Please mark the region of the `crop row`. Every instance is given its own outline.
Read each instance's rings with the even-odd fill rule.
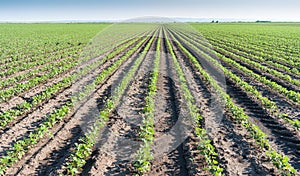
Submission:
[[[203,121],[203,118],[199,112],[199,110],[197,106],[196,105],[194,97],[190,91],[188,85],[187,86],[187,81],[184,75],[185,75],[180,65],[174,52],[174,48],[170,42],[169,36],[167,34],[166,36],[166,40],[168,48],[175,66],[175,69],[179,77],[181,90],[182,90],[184,98],[188,108],[190,116],[190,120],[193,122],[196,136],[199,138],[198,148],[199,148],[201,154],[203,155],[208,166],[208,170],[213,174],[217,176],[222,175],[223,169],[218,166],[218,160],[217,162],[218,154],[214,146],[213,146],[211,141],[205,129],[203,124],[200,123]],[[169,34],[170,36],[173,41],[172,35]]]
[[[0,102],[6,101],[13,97],[22,93],[25,91],[27,91],[39,84],[44,83],[51,79],[52,78],[56,77],[64,73],[68,72],[68,71],[76,66],[76,62],[62,61],[63,62],[59,63],[60,67],[52,67],[52,68],[49,73],[38,76],[40,77],[35,77],[28,80],[27,81],[26,83],[19,83],[14,86],[7,89],[3,90],[0,91],[0,98],[1,96]],[[75,60],[74,58],[71,60]]]
[[[250,65],[250,66],[259,70],[262,72],[269,73],[274,76],[283,80],[287,81],[287,82],[297,86],[300,86],[300,81],[296,79],[291,78],[291,76],[278,71],[263,65],[260,63],[247,58],[241,56],[231,52],[227,51],[221,47],[215,46],[215,49],[222,52],[223,54],[227,54],[228,55],[232,57],[230,58],[236,58],[240,59],[235,61],[246,63]]]
[[[296,170],[288,163],[289,159],[285,156],[278,153],[270,145],[266,134],[262,132],[260,128],[249,121],[249,117],[245,113],[243,109],[234,104],[230,97],[223,89],[201,66],[196,58],[175,38],[173,36],[173,39],[181,49],[191,61],[203,77],[204,81],[214,89],[214,90],[221,98],[229,112],[232,114],[236,121],[244,126],[252,137],[256,140],[257,143],[270,159],[275,166],[282,171],[282,175],[288,175],[295,174]]]
[[[42,74],[47,74],[47,72],[51,71],[53,67],[62,67],[65,63],[66,62],[72,62],[77,63],[78,60],[76,59],[78,55],[71,55],[66,58],[62,59],[60,59],[57,61],[51,62],[46,64],[42,67],[37,69],[30,68],[27,68],[29,71],[25,73],[22,73],[10,78],[5,78],[0,84],[0,89],[7,88],[9,85],[12,89],[12,86],[11,85],[20,83],[21,82],[37,77]],[[17,70],[16,72],[18,72]]]
[[[45,121],[37,128],[26,137],[15,142],[11,149],[7,151],[6,155],[0,159],[0,175],[3,175],[6,169],[8,168],[17,161],[21,159],[25,154],[27,150],[28,150],[47,134],[50,130],[53,126],[63,119],[70,113],[77,103],[85,98],[95,87],[97,85],[101,84],[107,77],[113,73],[113,71],[119,67],[123,61],[130,57],[130,52],[132,53],[147,39],[143,39],[138,45],[131,49],[128,53],[121,57],[121,58],[108,68],[102,71],[96,78],[93,83],[88,85],[78,94],[79,96],[75,95],[70,98],[72,99],[68,101],[54,112],[47,116]]]
[[[144,173],[150,169],[150,162],[153,158],[153,156],[151,150],[151,145],[153,144],[154,138],[154,121],[155,101],[155,97],[157,92],[157,88],[156,86],[158,78],[161,53],[161,37],[162,31],[160,31],[160,34],[157,41],[156,47],[156,51],[154,63],[154,67],[150,77],[150,82],[148,86],[148,94],[145,98],[146,105],[145,106],[143,110],[143,117],[142,124],[140,127],[139,133],[139,137],[142,141],[143,143],[140,147],[136,154],[135,158],[132,164],[136,169],[139,174],[143,174]]]
[[[281,85],[280,85],[277,83],[266,78],[266,77],[256,73],[254,71],[247,68],[241,65],[241,64],[230,58],[229,57],[220,57],[220,59],[224,59],[226,58],[226,63],[230,64],[230,65],[238,68],[243,72],[247,74],[254,79],[255,79],[260,82],[274,90],[280,94],[281,94],[287,98],[298,104],[300,104],[300,93],[297,92],[292,90],[289,90]]]
[[[283,114],[279,112],[279,108],[277,107],[276,103],[263,96],[256,88],[244,81],[239,77],[224,67],[215,59],[211,56],[213,54],[225,62],[229,59],[219,53],[199,45],[199,44],[191,38],[185,37],[183,37],[179,35],[176,36],[181,40],[179,41],[184,41],[199,54],[208,59],[210,63],[212,63],[219,69],[239,87],[247,93],[250,97],[254,97],[271,115],[273,115],[278,118],[282,118],[292,125],[295,129],[295,130],[299,130],[300,128],[300,122],[298,119],[292,120],[294,119],[290,119]],[[234,66],[238,69],[241,69],[238,64]],[[201,46],[202,50],[201,50],[197,47]],[[206,54],[209,50],[210,54]]]
[[[119,102],[126,89],[129,85],[133,77],[139,66],[145,57],[155,37],[153,36],[147,44],[142,52],[134,62],[134,63],[130,69],[122,79],[121,81],[115,89],[113,94],[105,103],[104,109],[100,110],[99,117],[95,122],[90,131],[85,136],[80,139],[80,143],[75,144],[76,147],[73,154],[68,158],[67,166],[67,174],[75,175],[81,168],[85,165],[87,157],[91,155],[92,151],[92,148],[96,142],[96,138],[100,129],[104,127],[106,122],[108,121],[111,113],[120,102]],[[131,55],[137,50],[139,45],[128,52],[125,56]],[[119,60],[121,62],[115,62],[116,65],[120,65],[122,61],[126,59],[126,57]],[[139,44],[142,44],[148,38],[146,38]]]
[[[53,53],[48,53],[41,55],[43,56],[29,57],[27,58],[22,60],[18,60],[5,63],[7,64],[2,64],[0,67],[1,73],[0,71],[0,76],[2,77],[6,77],[15,73],[18,72],[26,70],[30,68],[32,68],[43,65],[49,62],[60,60],[60,59],[65,58],[71,55],[73,55],[77,53],[81,50],[82,47],[80,46],[75,46],[77,47],[68,48],[63,50],[57,51]]]
[[[274,47],[269,48],[269,47],[266,49],[265,45],[257,45],[249,43],[243,42],[245,43],[238,42],[238,40],[234,41],[232,39],[228,38],[219,39],[215,39],[211,37],[207,37],[208,40],[213,43],[217,42],[221,43],[225,43],[230,46],[235,48],[245,53],[249,54],[253,56],[259,56],[267,61],[271,61],[286,65],[287,66],[295,66],[299,65],[299,63],[296,59],[292,59],[290,58],[295,58],[297,57],[296,53],[291,55],[290,51],[288,56],[285,50],[285,52],[280,51],[279,49],[273,46]]]
[[[221,40],[217,40],[209,39],[210,43],[214,45],[215,46],[217,46],[227,50],[228,51],[233,52],[241,56],[245,57],[254,61],[258,61],[272,66],[276,68],[286,72],[290,74],[293,74],[300,75],[300,71],[294,67],[292,67],[289,65],[283,63],[283,60],[286,61],[286,59],[282,59],[282,57],[278,58],[273,55],[275,54],[270,54],[266,56],[266,53],[262,54],[258,52],[252,51],[254,50],[249,50],[237,44],[231,44],[227,42],[226,43]]]
[[[47,59],[42,59],[38,58],[35,60],[31,62],[20,60],[16,61],[21,63],[21,65],[17,66],[13,63],[8,64],[10,65],[5,66],[5,70],[2,72],[0,72],[0,77],[3,76],[7,77],[8,76],[18,72],[26,70],[30,70],[29,72],[10,78],[6,78],[5,81],[4,81],[0,83],[0,87],[4,87],[10,85],[10,84],[19,82],[37,74],[41,71],[48,68],[52,68],[52,67],[49,63],[56,61],[61,61],[63,57],[72,58],[77,58],[81,57],[79,61],[78,59],[74,60],[80,64],[80,60],[84,59],[96,57],[102,54],[110,51],[112,47],[120,48],[118,47],[120,46],[109,46],[108,48],[100,49],[100,47],[95,44],[91,45],[93,46],[86,47],[82,54],[81,51],[80,51],[82,47],[76,47],[72,48],[68,51],[64,51],[63,53],[55,53],[53,56],[53,53],[49,53],[49,56],[45,56],[46,58]],[[132,38],[135,38],[145,34],[144,30],[142,33],[136,33],[138,34],[132,36]],[[31,70],[29,69],[32,69],[36,66],[41,66],[44,65],[44,67],[39,69]],[[128,42],[127,41],[131,40],[131,38],[128,39],[130,40],[126,39],[121,45],[122,45]],[[102,44],[101,42],[101,47],[103,47]],[[87,57],[85,54],[88,53]],[[31,59],[33,58],[29,58],[27,59]]]
[[[261,62],[266,62],[266,60],[265,59],[260,57],[254,56],[257,60],[242,56],[239,51],[233,50],[231,46],[230,48],[227,43],[220,44],[216,44],[216,42],[214,42],[214,39],[210,39],[215,50],[219,52],[224,55],[225,54],[229,56],[231,56],[231,58],[237,58],[239,59],[235,59],[235,61],[249,64],[251,67],[258,69],[263,73],[268,73],[276,77],[286,81],[291,84],[296,86],[300,86],[300,81],[297,79],[292,78],[290,75],[284,73],[268,67],[260,63]],[[295,69],[297,68],[291,69],[280,64],[273,64],[276,68],[276,66],[280,68],[285,67],[286,71],[291,72],[291,74],[299,73],[299,70]],[[202,42],[204,38],[200,38],[198,34],[191,34],[195,37],[199,39],[198,41],[202,43],[204,45],[208,47],[210,47],[207,42]]]
[[[77,45],[70,47],[63,48],[52,52],[47,52],[43,53],[43,52],[37,55],[27,56],[24,58],[20,58],[16,57],[14,61],[11,59],[4,64],[4,62],[0,67],[1,71],[0,76],[8,76],[14,73],[25,70],[34,68],[36,66],[40,66],[56,60],[76,54],[78,55],[81,54],[80,57],[84,57],[86,53],[90,57],[94,57],[98,56],[101,51],[109,49],[112,47],[119,47],[114,44],[120,43],[126,39],[133,38],[144,35],[146,31],[142,29],[139,31],[130,32],[128,28],[127,30],[122,33],[122,36],[114,34],[112,30],[113,35],[108,36],[105,38],[102,37],[98,39],[97,36],[91,41],[86,45]],[[3,58],[1,61],[5,61]]]
[[[50,72],[46,74],[39,76],[34,77],[28,80],[25,84],[21,83],[16,84],[16,86],[8,88],[9,89],[1,90],[0,93],[1,97],[0,102],[5,101],[16,95],[20,94],[22,92],[29,90],[33,87],[41,83],[47,82],[50,79],[56,77],[61,74],[89,60],[100,55],[104,52],[110,52],[108,51],[112,49],[111,48],[105,51],[100,50],[95,48],[97,52],[91,52],[93,53],[87,56],[83,57],[81,57],[78,61],[77,57],[71,58],[74,62],[62,61],[58,63],[60,65],[54,65],[54,66],[50,64],[46,65],[46,68],[51,71]],[[113,55],[123,49],[123,48],[120,47],[109,53],[109,55]],[[130,41],[127,39],[126,39],[126,40]]]
[[[112,52],[111,52],[103,57],[105,58],[99,59],[95,62],[85,67],[78,72],[74,73],[71,75],[58,82],[51,86],[46,88],[46,90],[32,97],[30,101],[26,101],[17,105],[16,108],[10,109],[0,114],[0,120],[1,118],[0,127],[3,128],[9,123],[15,118],[18,116],[24,115],[40,105],[44,102],[50,99],[55,95],[66,88],[72,85],[72,83],[79,79],[83,76],[90,72],[92,70],[93,70],[103,63],[111,59],[117,55],[123,52],[126,48],[130,46],[139,40],[141,38],[137,38],[131,41],[130,40],[125,44]]]
[[[1,56],[1,66],[5,61],[10,62],[20,60],[37,56],[42,56],[39,58],[43,58],[43,54],[47,53],[51,53],[62,50],[66,48],[77,46],[84,46],[88,41],[91,38],[100,30],[106,28],[109,24],[86,25],[76,24],[71,25],[65,24],[66,25],[58,24],[1,24],[1,28],[0,45],[2,46],[0,50]]]
[[[247,52],[254,52],[272,60],[274,59],[278,59],[282,62],[292,66],[299,66],[299,59],[298,61],[299,53],[299,49],[298,45],[299,37],[298,29],[294,27],[290,27],[287,31],[286,27],[272,26],[265,27],[247,24],[248,25],[227,25],[223,24],[225,25],[219,26],[205,25],[205,27],[201,28],[201,33],[203,33],[205,37],[225,41],[223,42],[230,43],[240,46],[245,49],[247,49]],[[197,25],[193,26],[198,29]]]

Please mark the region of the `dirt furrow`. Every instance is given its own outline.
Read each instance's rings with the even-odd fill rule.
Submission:
[[[34,77],[45,74],[50,71],[45,71],[41,72],[41,68],[42,69],[48,65],[51,64],[55,64],[65,60],[69,60],[79,55],[78,54],[77,50],[75,53],[73,50],[73,53],[68,53],[70,54],[63,56],[65,57],[60,56],[56,56],[58,57],[54,59],[44,63],[45,64],[38,65],[25,70],[19,71],[13,74],[6,77],[1,78],[1,81],[5,81],[7,79],[15,78],[21,75],[26,74],[35,70],[36,70],[40,71],[18,82],[19,83],[26,83],[27,80]],[[2,87],[0,90],[2,90],[4,89],[12,86],[12,84],[10,84],[5,87]]]
[[[236,57],[237,56],[232,56],[217,49],[214,49],[214,50],[227,57],[232,59],[241,65],[251,70],[255,73],[265,77],[270,80],[277,83],[277,84],[282,86],[288,89],[293,91],[298,92],[300,91],[300,86],[297,86],[281,78],[277,77],[275,76],[277,75],[272,75],[271,73],[265,72],[261,70],[250,64],[243,62]]]
[[[299,163],[299,144],[300,142],[297,136],[293,132],[288,129],[282,124],[276,121],[274,118],[270,117],[266,111],[242,90],[230,81],[230,79],[226,77],[226,91],[237,105],[243,108],[245,112],[249,117],[252,122],[257,125],[267,134],[271,144],[274,148],[279,150],[290,158],[292,166],[299,170],[300,166],[296,163]],[[198,59],[201,58],[201,64],[204,62],[208,62],[207,60],[199,55],[195,52],[192,52]],[[193,49],[188,48],[191,50]]]
[[[194,147],[191,143],[191,132],[185,129],[189,125],[187,121],[188,117],[187,111],[181,96],[178,77],[174,69],[172,59],[167,50],[165,38],[162,39],[161,56],[159,74],[157,85],[157,95],[155,99],[156,106],[155,113],[155,138],[153,146],[153,151],[154,159],[151,163],[151,170],[145,175],[190,175],[196,172],[196,168],[192,168],[192,164],[190,161],[191,152],[189,147]],[[194,162],[197,162],[196,157]],[[202,166],[200,161],[199,166]],[[203,172],[200,169],[199,172]]]
[[[84,79],[78,78],[79,80],[72,85],[57,93],[59,94],[56,95],[52,97],[54,98],[58,96],[66,91],[69,91],[69,95],[73,94],[77,91],[75,89],[81,88],[86,85],[92,80],[94,80],[97,74],[111,65],[117,60],[120,59],[118,58],[133,46],[129,47],[123,52],[119,54],[115,57],[105,62],[101,65],[92,70],[90,70],[88,74],[84,75]],[[45,101],[35,108],[33,108],[31,112],[28,112],[23,115],[20,116],[15,119],[10,123],[2,130],[0,132],[0,136],[16,126],[23,126],[22,124],[28,117],[29,116],[34,113],[42,114],[39,109],[42,109],[46,107],[53,106],[53,102],[51,106],[51,103],[52,99]],[[83,68],[90,63],[96,62],[94,61],[103,57],[101,56],[98,57],[90,60],[80,66],[75,70],[79,70]],[[30,95],[26,95],[26,99],[30,100],[30,96],[31,97],[35,95],[31,92]],[[36,117],[31,119],[31,121],[33,121],[38,118],[42,118],[40,117]],[[63,100],[67,100],[69,96],[63,98]],[[11,107],[14,108],[16,107]],[[40,123],[42,122],[41,120]],[[39,124],[34,124],[37,125]]]
[[[224,168],[226,175],[266,175],[267,173],[271,174],[275,167],[265,159],[266,157],[264,153],[260,150],[253,139],[248,135],[246,130],[241,125],[233,123],[230,119],[230,115],[226,113],[224,105],[218,100],[218,96],[204,83],[202,82],[200,73],[194,68],[192,64],[183,53],[179,49],[176,53],[179,58],[180,63],[184,71],[189,84],[190,89],[193,94],[200,109],[201,113],[205,120],[205,127],[209,134],[220,156],[220,166]]]
[[[288,89],[288,90],[292,90],[298,92],[300,91],[300,87],[292,84],[285,80],[279,78],[267,72],[265,72],[257,68],[256,68],[250,64],[243,62],[237,57],[226,53],[225,52],[215,48],[210,48],[213,49],[217,52],[227,57],[232,59],[243,66],[251,70],[255,73],[266,77],[268,79],[275,82],[280,85]],[[199,41],[200,39],[199,44],[208,47],[213,47],[206,41],[202,41],[203,39],[203,37],[198,34],[193,34],[193,36],[188,35],[181,32],[178,32],[194,41],[198,39]],[[201,49],[205,52],[208,52],[208,50],[206,49]],[[215,56],[213,54],[209,53],[208,54]],[[237,53],[232,53],[235,54]]]
[[[0,136],[0,156],[3,156],[8,148],[16,141],[19,139],[23,138],[24,136],[28,136],[31,131],[34,131],[35,128],[44,121],[45,117],[49,112],[53,112],[56,108],[61,106],[71,93],[73,91],[69,89],[63,92],[54,98],[48,101],[48,103],[41,107],[40,107],[35,111],[29,114],[25,117],[18,123],[17,123],[10,127],[3,130],[1,135]]]
[[[254,87],[264,96],[268,98],[272,101],[275,102],[278,107],[280,112],[288,115],[290,117],[288,118],[296,119],[300,119],[300,106],[293,103],[288,100],[288,99],[281,95],[279,93],[272,90],[267,86],[261,83],[250,77],[236,68],[231,66],[227,63],[223,62],[221,62],[223,66],[230,70],[235,74],[241,78],[243,80]]]
[[[64,102],[70,98],[70,96],[74,93],[73,86],[71,86],[59,94],[48,101],[41,105],[36,109],[24,117],[25,116],[21,116],[18,118],[4,129],[0,132],[1,148],[0,153],[3,154],[3,151],[8,147],[15,141],[29,134],[36,127],[44,121],[45,117],[48,113],[53,112],[56,108],[61,106]],[[102,65],[89,74],[92,75],[90,76],[94,77],[111,64],[110,62],[106,62],[106,63]]]
[[[77,142],[79,137],[83,135],[86,131],[90,123],[92,123],[95,119],[90,117],[98,117],[99,110],[100,106],[104,104],[104,102],[110,95],[111,86],[115,84],[124,76],[124,71],[128,70],[131,66],[134,60],[134,57],[132,57],[126,61],[114,72],[104,84],[100,85],[96,88],[96,92],[93,93],[81,107],[74,112],[72,116],[63,121],[50,131],[54,133],[54,138],[52,139],[46,137],[42,141],[32,148],[24,158],[19,162],[11,168],[9,169],[7,173],[23,175],[33,174],[38,175],[50,174],[55,173],[57,169],[59,170],[62,164],[69,155],[71,151],[74,147],[74,143]],[[100,73],[103,68],[100,68],[96,71]],[[137,55],[139,50],[138,51],[133,55]],[[113,58],[115,59],[119,57]]]
[[[290,78],[296,79],[300,79],[300,76],[298,75],[296,75],[290,72],[286,72],[286,71],[280,68],[274,66],[266,62],[263,62],[257,59],[252,57],[253,54],[255,54],[248,51],[247,50],[240,47],[235,47],[231,46],[230,45],[231,49],[227,48],[224,50],[228,50],[227,51],[235,54],[239,56],[241,56],[251,60],[255,62],[261,63],[261,65],[265,66],[271,69],[275,70],[284,74],[287,74],[292,77]],[[220,47],[225,44],[226,41],[214,39],[210,38],[209,41],[211,41],[212,45],[216,45]],[[290,70],[294,68],[290,66],[285,63],[281,63],[280,61],[274,61],[277,62],[279,64],[281,64],[289,68]],[[240,51],[241,52],[234,51],[233,49]],[[193,35],[196,37],[197,37],[197,35]],[[250,54],[250,55],[246,55],[249,54]]]
[[[35,55],[29,55],[25,56],[22,58],[18,59],[18,61],[24,60],[24,62],[28,63],[28,64],[33,62],[36,60],[31,61],[31,60],[28,61],[24,59],[30,59],[28,58],[33,57],[37,58],[40,57],[40,58],[44,57],[49,54],[52,55],[59,54],[61,52],[68,52],[70,50],[75,50],[73,49],[79,46],[70,46],[68,47],[62,48],[55,50],[42,53]],[[6,66],[6,69],[8,64],[9,66],[10,61],[5,62],[2,66]],[[15,64],[12,66],[16,67],[21,65],[23,63],[18,63],[20,64]],[[0,71],[5,71],[5,69],[0,69]],[[7,58],[5,59],[9,59],[11,58]]]
[[[300,140],[296,137],[294,133],[278,122],[273,118],[268,115],[259,105],[248,97],[247,94],[228,80],[227,88],[227,92],[236,104],[244,109],[245,112],[249,117],[252,122],[260,127],[262,131],[267,134],[271,145],[275,148],[283,153],[290,158],[290,162],[294,168],[296,168],[299,172],[300,168],[299,164],[300,160]]]
[[[45,90],[46,88],[51,86],[57,83],[62,80],[62,79],[71,75],[77,72],[82,68],[86,66],[90,63],[92,63],[102,58],[107,54],[110,52],[105,52],[107,53],[102,54],[99,56],[94,58],[88,59],[88,60],[81,63],[81,65],[79,65],[71,69],[65,73],[59,75],[47,81],[47,83],[39,84],[29,90],[24,92],[21,94],[11,98],[9,101],[4,102],[0,103],[0,109],[1,111],[5,111],[8,110],[25,101],[31,97]],[[130,49],[132,47],[136,45],[138,41],[132,45],[116,56],[115,59],[119,56],[120,56]],[[114,62],[114,60],[109,60],[104,63],[105,65],[108,61],[110,64]],[[120,47],[125,44],[123,43],[122,43],[112,50],[113,51],[118,47]],[[134,39],[133,37],[132,41]]]
[[[138,134],[139,128],[142,123],[142,112],[145,105],[145,98],[147,94],[150,75],[153,68],[153,63],[155,55],[156,42],[156,38],[152,44],[149,51],[145,57],[136,74],[133,78],[133,81],[127,91],[123,96],[120,104],[111,116],[106,128],[102,132],[101,136],[99,139],[93,156],[86,165],[82,174],[80,175],[127,175],[132,172],[131,163],[134,158],[136,152],[141,144],[138,138]]]

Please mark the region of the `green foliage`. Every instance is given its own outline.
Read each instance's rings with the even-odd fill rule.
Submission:
[[[168,36],[166,36],[167,40],[167,45],[168,49],[171,54],[175,67],[177,73],[181,84],[180,85],[183,92],[183,95],[188,106],[191,119],[195,126],[196,126],[195,131],[196,136],[200,139],[199,141],[198,148],[200,152],[205,158],[205,160],[208,166],[207,170],[208,170],[213,174],[217,176],[221,176],[223,171],[223,168],[219,167],[218,164],[219,164],[217,160],[218,154],[215,149],[210,140],[204,128],[202,128],[203,125],[201,124],[202,116],[201,116],[197,107],[195,103],[194,97],[192,95],[188,87],[184,72],[183,72],[174,52],[174,49],[171,44]],[[194,58],[183,46],[179,43],[177,43],[180,47],[190,58]],[[171,34],[172,40],[176,41]],[[207,74],[207,78],[210,79],[209,77]]]
[[[152,37],[148,42],[142,53],[134,63],[130,70],[126,74],[118,85],[114,91],[113,96],[109,98],[106,102],[104,109],[99,112],[99,117],[94,124],[92,130],[86,136],[81,139],[82,143],[76,143],[76,149],[74,154],[73,152],[71,156],[68,160],[67,167],[67,173],[71,175],[75,175],[84,165],[88,156],[91,154],[92,148],[94,146],[96,137],[97,137],[97,132],[104,126],[105,122],[109,120],[109,115],[112,111],[118,105],[120,100],[126,89],[130,84],[132,78],[136,72],[148,51],[155,37]],[[132,48],[123,56],[117,61],[113,63],[113,65],[102,72],[95,80],[98,83],[100,83],[109,75],[122,64],[122,62],[129,58],[145,41],[147,41],[148,37],[143,38],[138,44]]]
[[[71,97],[71,101],[66,102],[66,103],[52,113],[47,116],[46,121],[41,124],[35,131],[31,132],[28,137],[19,140],[12,146],[11,150],[6,153],[6,155],[0,158],[0,172],[2,173],[14,163],[20,159],[32,145],[34,145],[42,138],[47,134],[54,136],[49,130],[51,128],[57,123],[67,116],[76,103],[82,100],[94,89],[96,85],[100,84],[110,75],[139,47],[140,47],[147,38],[142,39],[137,45],[131,48],[127,53],[131,53],[131,54],[122,56],[118,61],[114,63],[109,67],[98,75],[94,82],[86,86],[85,89],[79,92],[79,96],[75,95]],[[90,65],[84,69],[74,75],[71,75],[71,77],[64,78],[63,81],[58,83],[53,86],[48,88],[34,99],[33,104],[26,103],[18,105],[17,110],[6,111],[1,117],[6,120],[3,124],[3,127],[16,116],[23,112],[27,111],[32,107],[36,105],[43,100],[51,98],[52,94],[56,93],[61,88],[70,84],[72,79],[78,78],[78,76],[83,75],[88,72],[91,68],[96,67],[100,64],[120,53],[123,50],[119,49],[119,50],[105,59]],[[99,127],[104,127],[103,119],[107,120],[109,114],[114,107],[114,102],[108,101],[107,109],[100,113],[105,116],[96,122],[94,127],[94,131],[88,134],[85,139],[80,140],[84,143],[76,144],[78,149],[76,153],[72,155],[73,161],[71,165],[68,165],[69,169],[69,172],[74,174],[78,171],[77,167],[78,168],[82,167],[85,162],[86,157],[91,153],[91,149],[94,143],[94,139],[96,135],[95,131],[99,131]],[[127,84],[134,73],[132,69],[129,75],[126,80],[123,81],[121,86],[122,90],[125,90]],[[139,40],[140,39],[129,40],[128,42],[120,48],[126,49],[125,48]],[[141,61],[141,59],[139,59],[135,66],[136,70]],[[53,71],[56,75],[60,69],[53,69]],[[24,88],[28,87],[25,85],[19,85]],[[32,84],[36,84],[37,82],[33,80]],[[121,93],[117,95],[120,97]],[[63,87],[56,86],[59,85]]]
[[[136,154],[134,161],[132,163],[133,167],[135,167],[137,171],[137,173],[141,175],[150,169],[150,162],[153,158],[151,151],[151,144],[153,143],[154,139],[154,120],[155,100],[154,100],[157,90],[156,84],[157,84],[160,59],[160,57],[161,37],[159,37],[157,41],[156,53],[154,63],[154,67],[150,77],[150,82],[148,86],[148,94],[145,98],[146,105],[145,106],[143,110],[144,116],[143,122],[141,126],[140,127],[139,137],[143,142]],[[147,45],[146,48],[150,48],[150,45]]]
[[[214,90],[222,99],[225,103],[226,107],[233,116],[237,122],[241,123],[247,130],[256,141],[257,144],[265,151],[266,155],[270,158],[272,162],[278,169],[282,170],[282,175],[295,175],[296,171],[289,163],[287,158],[283,155],[279,154],[273,149],[271,147],[267,138],[266,134],[261,131],[258,126],[251,123],[248,119],[249,118],[245,113],[243,109],[237,106],[233,103],[231,99],[217,82],[213,79],[211,77],[201,66],[195,57],[171,34],[172,38],[189,58],[194,65],[200,73],[204,79]],[[191,48],[195,47],[192,43],[186,42]],[[211,58],[207,55],[205,55],[207,59]],[[223,55],[222,58],[226,58]],[[189,41],[188,39],[184,41]],[[250,90],[250,86],[249,88],[248,90]],[[265,101],[268,99],[264,99]]]
[[[229,58],[224,56],[219,53],[212,50],[211,49],[199,44],[198,42],[183,35],[177,34],[177,36],[181,41],[185,41],[189,46],[209,60],[212,63],[219,69],[238,86],[245,91],[248,95],[253,97],[271,114],[279,118],[281,117],[279,113],[279,109],[276,104],[276,103],[263,96],[256,88],[244,81],[239,77],[223,66],[216,60],[204,51],[208,51],[211,53],[215,54],[219,58],[224,61],[231,64],[232,66],[248,73],[250,72],[252,77],[254,74],[254,78],[260,79],[261,77],[260,75],[256,74],[252,71],[242,66],[238,63]],[[297,120],[293,120],[286,118],[283,119],[285,120],[294,126],[296,130],[300,130],[297,126]],[[262,79],[266,81],[267,82],[262,82],[267,84],[270,81],[266,79]],[[200,46],[204,50],[201,50],[196,46]],[[278,86],[274,81],[272,85]],[[189,56],[193,57],[192,55]]]

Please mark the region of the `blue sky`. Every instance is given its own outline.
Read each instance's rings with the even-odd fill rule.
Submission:
[[[0,0],[0,21],[45,21],[68,20],[120,20],[146,16],[176,17],[191,18],[232,18],[236,19],[265,20],[290,21],[300,21],[300,0],[5,0],[7,1]]]

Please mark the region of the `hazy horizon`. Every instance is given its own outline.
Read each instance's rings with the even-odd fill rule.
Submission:
[[[84,1],[80,0],[54,0],[50,1],[42,0],[13,0],[5,2],[0,1],[0,22],[30,22],[63,21],[120,21],[140,17],[149,16],[173,18],[200,19],[213,19],[218,20],[225,19],[239,21],[254,21],[258,20],[296,22],[300,22],[300,14],[298,8],[300,5],[300,1],[292,0],[266,0],[262,1],[256,0],[249,1],[239,0],[230,0],[226,1],[218,0],[156,0],[149,1],[131,0],[124,1],[126,0],[88,0]]]

